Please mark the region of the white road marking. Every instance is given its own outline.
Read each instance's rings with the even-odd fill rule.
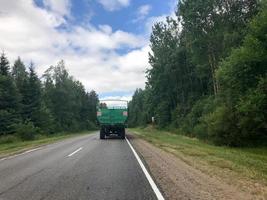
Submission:
[[[157,186],[148,172],[140,158],[131,144],[127,138],[126,139],[126,140],[136,158],[144,173],[152,188],[158,199],[159,200],[164,200],[164,197],[163,196],[159,190]]]
[[[40,149],[42,148],[40,147],[32,149],[22,152],[22,153],[11,156],[5,157],[1,159],[0,160],[1,161],[13,158],[26,154]]]
[[[81,150],[82,150],[82,147],[80,147],[80,148],[76,150],[67,156],[69,157],[73,156],[75,154]]]

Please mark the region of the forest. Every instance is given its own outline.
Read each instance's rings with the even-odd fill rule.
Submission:
[[[147,81],[145,89],[137,89],[129,105],[129,127],[145,126],[151,123],[151,118],[155,117],[155,124],[156,128],[173,130],[178,134],[194,137],[217,145],[238,146],[267,145],[267,0],[247,0],[179,0],[174,17],[167,17],[166,21],[154,24],[150,40],[151,51],[149,55],[149,66],[146,72]]]
[[[68,72],[65,67],[64,61],[60,61],[56,66],[49,67],[44,73],[39,79],[32,63],[27,68],[20,58],[15,61],[12,68],[4,52],[2,53],[0,63],[0,137],[12,136],[24,140],[33,140],[37,134],[46,135],[62,132],[74,132],[93,129],[96,129],[96,106],[98,102],[98,96],[95,91],[87,92],[81,82],[74,79]]]

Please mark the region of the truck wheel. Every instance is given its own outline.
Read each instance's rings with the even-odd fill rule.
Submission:
[[[105,132],[103,128],[101,128],[100,131],[100,139],[105,139]]]
[[[125,128],[122,128],[121,131],[121,139],[125,139]]]

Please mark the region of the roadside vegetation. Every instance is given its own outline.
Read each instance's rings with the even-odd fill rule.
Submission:
[[[134,128],[129,131],[166,151],[170,152],[190,165],[212,176],[217,175],[226,179],[230,182],[238,182],[239,179],[246,180],[253,180],[267,185],[267,147],[249,148],[242,148],[222,146],[216,146],[208,144],[198,139],[176,134],[166,131],[158,130],[150,126],[145,128]]]
[[[98,102],[98,96],[94,91],[86,92],[84,86],[78,81],[68,74],[63,61],[60,61],[56,66],[52,66],[47,69],[41,78],[38,77],[32,64],[27,68],[20,58],[15,61],[13,66],[10,65],[6,56],[3,52],[0,59],[0,153],[6,149],[11,149],[17,147],[33,145],[49,141],[57,140],[64,137],[64,133],[75,133],[83,131],[96,129],[96,106]],[[63,133],[59,135],[55,133]]]
[[[156,127],[161,128],[176,129],[179,133],[218,145],[237,146],[266,146],[267,142],[267,25],[267,0],[238,0],[234,1],[224,0],[215,1],[211,0],[185,0],[178,3],[175,18],[168,17],[166,21],[157,23],[153,26],[153,30],[150,41],[151,51],[149,58],[150,67],[147,71],[147,81],[145,90],[137,89],[129,105],[129,127],[145,126],[151,122],[152,117],[154,117]],[[183,138],[179,136],[172,137]]]
[[[61,140],[69,138],[91,133],[90,131],[83,131],[85,132],[69,133],[58,133],[47,135],[35,135],[35,140],[23,140],[17,137],[10,135],[4,136],[0,136],[0,158],[26,151],[26,150],[39,147],[40,146],[53,143]]]

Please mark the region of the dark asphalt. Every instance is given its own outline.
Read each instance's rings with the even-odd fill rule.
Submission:
[[[53,144],[45,146],[38,150],[4,160],[0,160],[0,200],[64,200],[81,200],[85,199],[100,200],[108,199],[109,200],[115,200],[119,199],[126,200],[134,200],[143,199],[141,200],[157,199],[143,172],[129,146],[125,140],[115,139],[99,140],[99,134],[95,134],[85,135],[69,139]],[[67,156],[81,147],[81,150],[69,157]]]

